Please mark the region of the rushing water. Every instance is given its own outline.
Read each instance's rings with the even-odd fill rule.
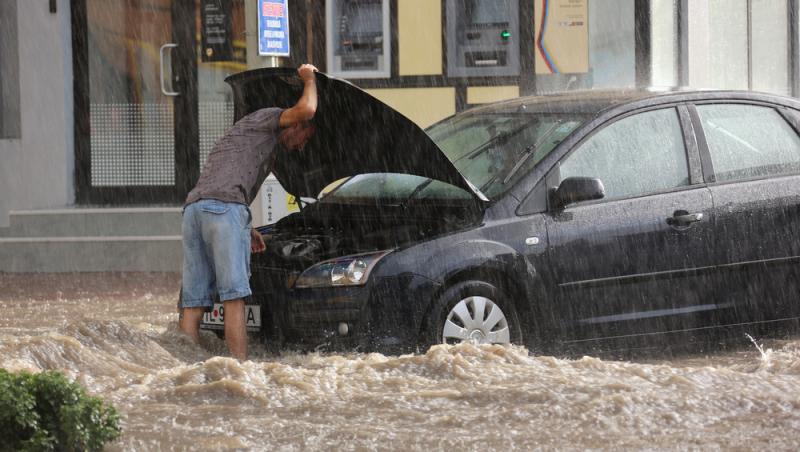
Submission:
[[[225,343],[206,333],[199,348],[176,331],[177,276],[152,274],[14,275],[0,274],[0,352],[2,367],[11,370],[61,370],[96,394],[112,402],[122,414],[123,435],[110,450],[230,449],[235,450],[393,450],[670,449],[798,450],[800,446],[800,340],[773,340],[757,346],[705,356],[622,361],[588,357],[569,359],[532,355],[521,347],[438,346],[423,354],[394,357],[377,354],[288,354],[276,356],[257,346],[251,348],[251,360],[241,363],[226,356]]]

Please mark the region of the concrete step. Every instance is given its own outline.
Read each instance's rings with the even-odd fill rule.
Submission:
[[[11,224],[9,228],[0,228],[0,272],[68,272],[131,271],[176,272],[181,270],[182,260],[182,249],[180,232],[181,208],[95,208],[91,209],[75,208],[11,212]]]
[[[61,237],[39,238],[0,238],[0,272],[84,272],[107,271],[140,271],[169,272],[180,271],[182,263],[182,248],[180,236],[156,236],[130,237]]]
[[[0,237],[66,237],[89,236],[124,236],[147,235],[181,235],[181,207],[154,207],[152,208],[75,208],[19,211],[13,211],[9,213],[10,227],[0,229]]]

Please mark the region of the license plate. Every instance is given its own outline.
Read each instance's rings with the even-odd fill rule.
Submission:
[[[212,311],[205,313],[200,326],[205,329],[224,329],[224,304],[220,303],[215,303]],[[245,305],[246,313],[245,311],[246,326],[249,331],[256,331],[260,330],[261,324],[261,320],[260,305]]]

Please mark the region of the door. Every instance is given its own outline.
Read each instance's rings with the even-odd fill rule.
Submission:
[[[714,226],[717,248],[716,262],[721,268],[723,278],[719,293],[738,305],[737,316],[729,321],[766,321],[799,315],[800,311],[797,300],[800,259],[800,137],[793,124],[793,113],[787,109],[765,105],[722,103],[696,105],[695,119],[702,127],[701,151],[706,153],[705,167],[715,205]]]
[[[673,107],[635,113],[607,125],[592,135],[564,158],[547,180],[553,189],[566,178],[579,176],[598,178],[603,182],[606,194],[602,200],[569,205],[561,210],[551,210],[546,217],[549,245],[548,249],[551,277],[558,287],[557,304],[571,324],[576,340],[588,335],[610,337],[694,328],[706,323],[703,313],[717,309],[709,283],[711,275],[703,269],[712,263],[714,252],[710,217],[712,201],[708,188],[692,183],[685,136],[677,109]]]
[[[76,0],[72,2],[75,93],[76,198],[78,203],[112,205],[181,203],[198,178],[201,166],[215,140],[233,123],[232,93],[224,82],[225,76],[245,69],[244,18],[244,0]],[[224,33],[214,38],[230,50],[219,60],[210,50],[209,39],[204,39],[202,13],[207,7],[212,9]]]

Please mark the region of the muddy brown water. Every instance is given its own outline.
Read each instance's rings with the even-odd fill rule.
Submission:
[[[624,450],[800,450],[800,339],[757,340],[760,345],[704,355],[627,360],[538,356],[521,347],[438,346],[423,354],[388,356],[377,354],[272,354],[262,347],[253,346],[250,360],[242,363],[228,357],[223,341],[204,333],[201,346],[192,345],[176,329],[175,299],[180,277],[174,274],[103,274],[0,274],[0,363],[7,370],[59,370],[115,405],[122,415],[123,435],[108,450]]]

